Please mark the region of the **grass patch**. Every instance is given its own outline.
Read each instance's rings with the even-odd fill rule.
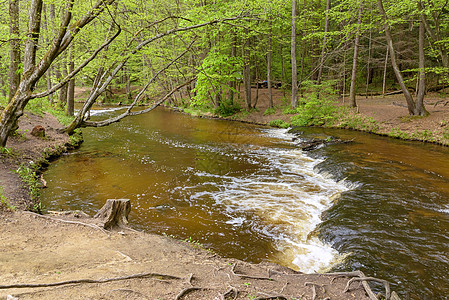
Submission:
[[[277,110],[277,108],[275,107],[270,107],[272,108],[267,108],[264,113],[264,116],[271,115],[275,114]]]
[[[26,108],[29,111],[34,114],[42,116],[46,113],[49,113],[56,117],[58,121],[62,124],[66,126],[70,124],[74,118],[75,117],[69,116],[68,117],[65,111],[65,110],[59,107],[58,104],[51,105],[48,101],[41,99],[32,99],[28,104]]]
[[[286,128],[290,127],[290,124],[280,119],[275,119],[277,120],[273,120],[268,123],[269,126],[281,128]]]

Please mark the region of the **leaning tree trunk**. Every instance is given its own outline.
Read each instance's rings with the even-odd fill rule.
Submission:
[[[390,56],[392,65],[396,78],[400,85],[402,91],[406,99],[408,110],[410,115],[425,115],[425,110],[417,108],[412,96],[410,92],[406,86],[400,70],[397,64],[395,50],[394,48],[390,30],[388,23],[387,16],[383,6],[382,0],[377,0],[379,10],[382,16],[384,23],[385,34],[388,47],[389,47]]]
[[[327,33],[329,32],[329,15],[331,3],[330,0],[326,0],[326,8],[325,25],[324,32],[325,34],[323,40],[322,50],[321,52],[319,65],[318,74],[317,84],[320,85],[322,80],[322,73],[324,65],[326,53],[326,51]]]
[[[17,126],[18,119],[23,115],[23,111],[30,99],[46,96],[50,93],[40,93],[45,95],[38,96],[32,94],[38,81],[46,72],[60,54],[65,51],[79,31],[97,17],[104,10],[105,6],[111,4],[115,0],[98,0],[89,12],[74,25],[69,26],[72,16],[72,12],[74,0],[67,1],[64,14],[60,26],[61,30],[56,34],[48,50],[38,64],[36,64],[36,54],[40,30],[43,0],[31,0],[29,7],[29,15],[28,38],[25,42],[24,57],[24,71],[17,91],[12,99],[0,114],[0,147],[4,147],[10,134]],[[94,52],[89,59],[81,65],[84,66],[95,57],[101,49]],[[56,85],[51,92],[56,91],[61,85]],[[76,72],[80,72],[78,67]],[[67,80],[71,79],[68,76]]]

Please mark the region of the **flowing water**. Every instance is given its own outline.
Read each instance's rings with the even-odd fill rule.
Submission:
[[[394,283],[393,288],[406,299],[445,299],[449,292],[449,148],[398,141],[356,132],[319,129],[304,129],[302,136],[335,136],[345,139],[354,139],[354,143],[329,146],[307,153],[300,150],[292,140],[292,135],[283,130],[219,120],[200,119],[158,108],[149,114],[126,119],[109,127],[83,130],[85,141],[80,149],[54,162],[45,174],[49,187],[43,191],[43,202],[48,209],[80,209],[93,215],[110,198],[130,198],[133,206],[130,221],[133,227],[156,233],[197,241],[223,255],[253,262],[273,261],[305,272],[360,269],[371,276],[381,277]],[[106,109],[95,114],[107,115],[115,112]]]

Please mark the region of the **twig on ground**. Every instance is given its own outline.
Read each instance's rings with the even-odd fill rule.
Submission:
[[[139,278],[150,277],[161,277],[167,279],[181,280],[182,278],[175,276],[150,272],[146,273],[135,274],[127,276],[110,278],[96,280],[90,279],[85,279],[73,280],[51,283],[26,284],[0,285],[0,289],[24,288],[30,288],[51,287],[65,285],[73,284],[90,283],[104,283],[109,282],[126,280]]]
[[[108,234],[110,233],[99,226],[93,224],[83,223],[84,222],[66,220],[54,218],[48,216],[42,215],[36,213],[25,211],[24,213],[30,214],[38,217],[55,221],[71,224],[74,224],[81,225],[93,228],[101,231],[104,233]]]

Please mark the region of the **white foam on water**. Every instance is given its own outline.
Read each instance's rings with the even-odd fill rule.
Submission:
[[[348,189],[343,182],[337,182],[326,176],[318,173],[314,168],[321,160],[306,156],[302,150],[296,149],[284,149],[262,148],[255,150],[252,154],[264,159],[268,162],[265,168],[273,171],[271,176],[269,172],[248,175],[244,177],[222,176],[197,171],[196,175],[201,177],[205,180],[220,177],[223,181],[219,186],[219,192],[201,192],[201,195],[192,194],[193,198],[207,195],[215,200],[216,204],[223,206],[230,219],[227,223],[236,226],[242,225],[245,221],[241,215],[245,212],[256,214],[263,222],[256,226],[259,232],[275,240],[276,246],[283,255],[282,260],[297,266],[301,271],[306,273],[324,271],[344,259],[344,255],[339,254],[336,250],[319,239],[315,230],[321,221],[321,214],[331,206],[340,193]],[[280,135],[280,139],[285,139],[285,131],[270,132],[271,137]]]
[[[129,107],[125,106],[121,106],[119,107],[110,108],[102,109],[92,109],[90,110],[90,114],[91,116],[95,116],[107,114],[120,110],[126,109]],[[75,113],[78,113],[79,111],[80,110],[76,110]]]

